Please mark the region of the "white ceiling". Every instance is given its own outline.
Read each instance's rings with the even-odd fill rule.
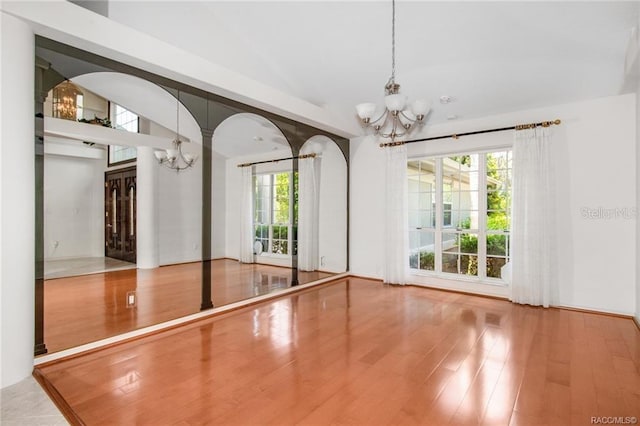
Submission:
[[[449,115],[467,118],[617,94],[623,85],[624,53],[631,29],[637,22],[638,2],[435,2],[397,1],[397,79],[408,99],[427,98],[434,103],[430,123],[444,122]],[[301,1],[286,2],[266,1],[252,2],[110,1],[109,17],[266,84],[356,120],[354,105],[363,101],[382,102],[383,88],[390,74],[390,36],[391,2]],[[441,95],[453,96],[454,102],[443,106],[437,101]]]
[[[71,80],[83,88],[120,105],[174,132],[177,128],[176,111],[177,102],[175,97],[155,84],[134,76],[112,72],[97,72],[77,76]],[[283,134],[275,125],[266,119],[254,114],[243,113],[234,115],[225,120],[215,130],[213,147],[215,152],[228,158],[278,151],[278,156],[291,156],[291,149]],[[198,124],[186,108],[180,103],[180,134],[195,143],[201,143],[202,138]]]

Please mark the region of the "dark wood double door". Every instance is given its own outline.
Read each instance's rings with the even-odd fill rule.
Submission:
[[[134,263],[136,262],[136,225],[137,221],[136,198],[136,167],[131,167],[114,171],[105,172],[105,256]]]

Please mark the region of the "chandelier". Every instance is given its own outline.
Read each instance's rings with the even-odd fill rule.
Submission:
[[[377,107],[375,103],[361,103],[356,106],[357,113],[362,123],[365,127],[372,127],[376,135],[380,135],[382,138],[389,139],[393,142],[411,132],[415,123],[423,124],[424,120],[430,109],[430,103],[424,100],[417,100],[413,102],[409,108],[405,109],[407,101],[406,97],[399,93],[400,86],[395,80],[395,0],[392,0],[392,60],[391,75],[385,86],[385,109],[381,114],[376,115]]]
[[[161,151],[156,151],[154,152],[156,159],[160,162],[158,163],[177,172],[187,169],[193,166],[197,158],[191,154],[182,152],[182,145],[183,141],[180,140],[179,127],[180,94],[178,91],[178,96],[176,102],[176,136],[172,143],[172,148]]]
[[[66,119],[75,121],[77,119],[78,105],[78,96],[82,96],[83,92],[79,90],[77,86],[67,80],[53,88],[53,97],[52,101],[53,109],[53,116],[57,118]]]

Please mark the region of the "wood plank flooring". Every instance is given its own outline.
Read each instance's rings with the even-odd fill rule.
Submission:
[[[408,425],[474,424],[497,425],[586,425],[596,416],[640,416],[640,333],[632,320],[572,311],[526,307],[504,301],[414,287],[391,287],[369,280],[350,278],[75,358],[43,366],[38,369],[87,425],[196,425],[205,424]]]
[[[50,353],[120,334],[140,328],[199,312],[201,303],[201,262],[167,266],[147,270],[135,269],[55,279],[45,281],[44,331],[45,343]],[[228,259],[212,260],[212,301],[217,307],[289,287],[291,280],[291,270],[287,268],[255,264],[244,264]],[[313,281],[333,275],[325,272],[299,272],[300,283]],[[136,307],[127,307],[127,294],[132,291],[136,293]]]

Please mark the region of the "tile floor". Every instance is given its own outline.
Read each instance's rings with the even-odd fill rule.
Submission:
[[[4,426],[51,426],[68,425],[66,420],[33,377],[28,378],[14,385],[4,388],[0,392],[0,423]]]

